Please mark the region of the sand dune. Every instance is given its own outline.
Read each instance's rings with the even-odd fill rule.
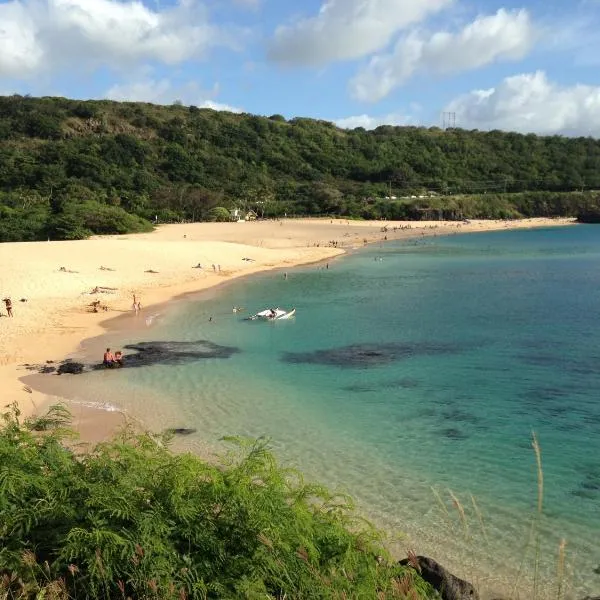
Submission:
[[[26,373],[20,365],[59,358],[75,350],[82,340],[102,332],[101,321],[122,312],[131,310],[133,292],[140,299],[144,310],[150,305],[183,293],[205,289],[232,278],[272,268],[298,265],[335,257],[346,249],[361,246],[368,241],[399,239],[403,237],[522,227],[565,225],[569,220],[534,219],[507,223],[502,221],[473,221],[468,224],[437,222],[402,223],[304,219],[239,223],[203,223],[160,226],[155,232],[147,234],[99,237],[81,241],[0,244],[0,295],[12,298],[14,317],[0,318],[0,381],[4,391],[4,405],[17,400],[25,412],[30,412],[44,399],[23,389],[18,377]],[[109,310],[93,313],[89,305],[97,300]],[[1,303],[0,311],[6,313]]]

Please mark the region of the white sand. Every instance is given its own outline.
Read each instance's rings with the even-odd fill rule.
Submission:
[[[349,248],[361,246],[367,241],[399,239],[403,237],[499,229],[564,225],[573,221],[565,219],[531,219],[519,221],[471,221],[468,225],[449,222],[362,222],[322,219],[304,219],[237,223],[201,223],[162,226],[150,234],[113,236],[68,242],[0,243],[0,295],[12,298],[14,318],[0,318],[0,381],[3,391],[3,405],[16,401],[25,414],[30,414],[48,399],[25,390],[17,378],[26,374],[22,363],[41,363],[48,359],[60,358],[76,350],[82,340],[102,333],[102,321],[131,309],[133,292],[137,294],[144,311],[152,304],[165,301],[180,294],[205,289],[232,278],[277,267],[288,267],[332,258]],[[96,299],[109,308],[108,312],[92,313],[88,305]],[[116,289],[94,294],[89,293],[97,286]],[[200,262],[203,269],[191,268]],[[0,312],[7,314],[2,302]],[[101,265],[113,270],[100,270]],[[213,271],[213,264],[221,270]],[[151,269],[158,273],[146,273]]]

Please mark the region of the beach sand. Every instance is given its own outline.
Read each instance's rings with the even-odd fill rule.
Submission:
[[[55,398],[39,393],[25,385],[18,379],[28,374],[24,364],[38,364],[62,358],[75,351],[83,340],[103,333],[102,322],[126,312],[132,313],[133,293],[142,302],[142,314],[152,305],[186,293],[207,289],[234,278],[274,268],[286,268],[334,258],[345,251],[371,242],[406,238],[418,236],[565,225],[573,222],[568,219],[529,219],[517,221],[424,222],[348,221],[341,219],[288,219],[279,221],[263,221],[232,223],[202,223],[165,225],[148,234],[97,237],[80,241],[17,243],[0,243],[0,294],[12,298],[14,318],[7,317],[2,303],[0,323],[0,384],[3,390],[3,406],[16,402],[25,417],[44,410]],[[121,416],[95,409],[71,406],[75,426],[89,442],[101,440],[125,420]],[[90,304],[97,300],[109,310],[93,313]]]

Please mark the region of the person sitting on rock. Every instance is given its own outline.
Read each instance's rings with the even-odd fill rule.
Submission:
[[[110,348],[107,348],[105,354],[104,352],[103,362],[104,366],[108,368],[111,368],[115,366],[115,358]]]
[[[114,356],[114,360],[117,366],[122,367],[123,365],[123,356],[122,351],[118,350],[120,351],[116,351]]]

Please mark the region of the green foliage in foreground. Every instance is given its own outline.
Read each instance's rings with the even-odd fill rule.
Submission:
[[[369,599],[434,597],[429,587],[405,570],[384,560],[378,532],[353,514],[347,498],[331,495],[323,487],[305,484],[299,474],[277,466],[264,441],[246,442],[235,440],[235,448],[217,468],[190,454],[173,454],[161,438],[125,431],[110,442],[98,445],[92,452],[76,454],[65,446],[69,414],[55,406],[45,418],[20,424],[16,409],[4,415],[4,426],[0,433],[0,598],[282,598],[354,598]]]

